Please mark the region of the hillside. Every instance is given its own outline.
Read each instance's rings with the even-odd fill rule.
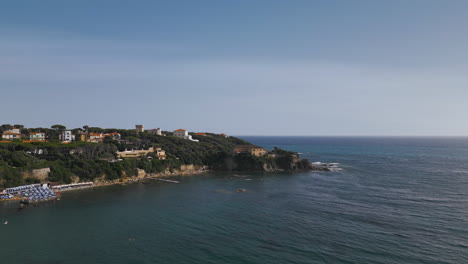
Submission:
[[[247,153],[236,154],[232,152],[236,145],[246,145],[251,144],[239,138],[210,133],[202,135],[192,135],[197,142],[171,136],[171,132],[166,132],[167,136],[162,136],[143,132],[137,135],[135,130],[110,129],[101,131],[112,131],[121,135],[121,140],[116,140],[106,137],[102,143],[95,143],[75,141],[66,145],[53,139],[48,142],[31,142],[25,143],[20,141],[4,142],[0,143],[0,187],[7,187],[47,180],[51,182],[68,183],[79,181],[94,181],[98,179],[113,181],[126,177],[136,176],[143,169],[145,173],[152,174],[179,170],[182,165],[195,165],[213,170],[232,171],[264,171],[287,170],[302,170],[312,168],[307,160],[300,160],[297,154],[275,148],[270,154],[260,157],[253,156]],[[117,159],[116,152],[134,149],[147,149],[151,147],[162,148],[166,154],[166,160],[159,160],[154,153],[150,153],[144,158]],[[50,168],[50,172],[46,179],[39,179],[29,172],[42,168]]]

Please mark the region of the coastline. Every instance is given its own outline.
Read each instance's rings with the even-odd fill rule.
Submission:
[[[191,176],[200,174],[210,172],[210,170],[191,170],[189,171],[184,171],[168,172],[153,174],[144,174],[144,176],[125,177],[118,180],[112,181],[98,181],[93,183],[93,185],[87,186],[82,186],[74,188],[59,190],[61,191],[54,191],[59,199],[60,200],[61,193],[65,192],[76,191],[98,187],[110,186],[115,185],[126,185],[130,184],[137,183],[149,180],[154,180],[160,178],[162,179],[167,178],[181,176]],[[20,197],[15,196],[15,197],[7,199],[0,199],[0,202],[20,201],[25,199]],[[46,202],[45,200],[40,202],[34,202],[37,203]]]
[[[92,185],[86,185],[54,191],[57,196],[57,200],[60,200],[62,192],[79,191],[77,190],[88,189],[98,187],[110,186],[115,185],[125,185],[142,182],[150,180],[166,179],[168,178],[180,176],[192,176],[210,172],[214,171],[203,168],[195,167],[192,165],[184,165],[188,167],[181,167],[181,170],[176,170],[172,172],[168,170],[164,172],[160,173],[146,173],[143,169],[138,169],[138,172],[136,176],[128,177],[124,176],[116,180],[110,181],[104,179],[105,175],[102,176],[94,181]],[[333,171],[330,167],[326,166],[311,165],[310,169],[303,169],[295,170],[296,172],[307,171]],[[23,197],[15,197],[7,199],[1,199],[0,202],[5,201],[20,201],[25,199]],[[274,170],[264,170],[263,172],[281,172],[285,171],[276,169]],[[45,201],[38,201],[36,203],[47,202]],[[178,183],[177,181],[172,183]]]
[[[69,189],[65,189],[58,192],[57,193],[67,192],[93,188],[98,187],[110,186],[115,185],[127,185],[141,182],[149,180],[153,180],[159,178],[163,178],[161,179],[180,176],[192,176],[210,172],[210,170],[200,170],[202,171],[184,172],[176,172],[168,174],[165,173],[161,174],[147,174],[143,177],[131,177],[119,179],[118,181],[111,181],[97,182],[90,186],[85,186],[77,188]]]

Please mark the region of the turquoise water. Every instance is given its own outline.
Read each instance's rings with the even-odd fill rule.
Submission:
[[[203,175],[179,177],[180,183],[174,184],[152,181],[124,186],[112,186],[65,193],[62,200],[54,204],[18,211],[15,203],[0,203],[0,220],[9,220],[9,225],[0,225],[0,263],[458,263],[468,263],[468,138],[331,138],[309,137],[245,137],[250,141],[266,147],[279,146],[287,149],[301,152],[303,156],[312,160],[341,162],[342,172],[273,173],[211,173]],[[246,188],[246,193],[236,193],[237,188]]]

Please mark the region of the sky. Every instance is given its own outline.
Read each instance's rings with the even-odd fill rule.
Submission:
[[[468,135],[468,1],[413,0],[325,1],[236,0],[162,1],[79,1],[17,1],[0,2],[0,124],[22,124],[28,127],[49,127],[54,124],[62,124],[70,128],[87,125],[108,128],[134,128],[134,124],[144,124],[147,129],[159,127],[168,131],[181,128],[191,131],[225,133],[231,135],[310,135],[335,136],[384,135],[391,136],[414,135]]]

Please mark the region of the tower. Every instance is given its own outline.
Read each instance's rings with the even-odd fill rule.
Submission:
[[[135,125],[136,129],[136,133],[137,135],[142,132],[144,132],[144,126],[142,125]]]

